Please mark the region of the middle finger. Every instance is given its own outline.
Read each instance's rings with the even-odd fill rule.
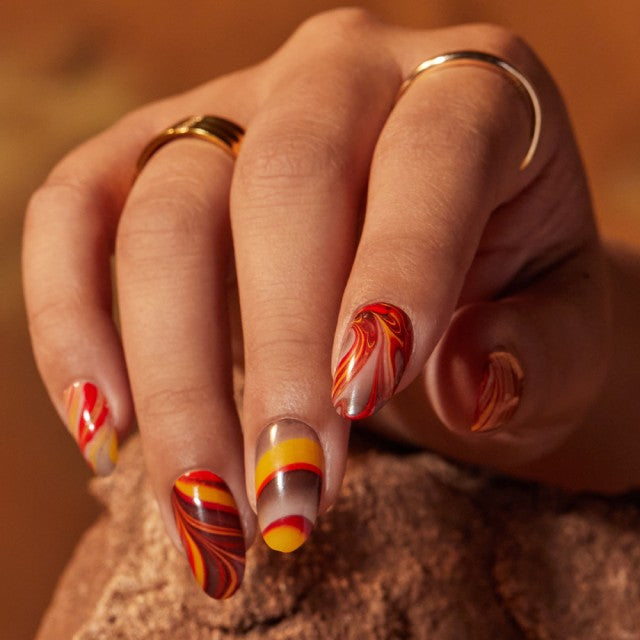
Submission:
[[[334,501],[342,479],[348,438],[347,423],[337,416],[330,400],[330,353],[341,296],[350,269],[357,240],[358,217],[376,137],[391,107],[398,84],[397,70],[382,53],[377,56],[357,42],[345,48],[343,34],[328,31],[318,23],[306,26],[272,62],[270,91],[247,132],[232,183],[231,212],[245,347],[245,379],[243,413],[248,496],[256,498],[259,527],[268,546],[288,553],[306,540],[318,512]]]

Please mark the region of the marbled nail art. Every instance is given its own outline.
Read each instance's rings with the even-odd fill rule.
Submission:
[[[321,446],[313,429],[300,421],[292,419],[282,419],[266,428],[257,440],[255,482],[258,519],[261,533],[268,546],[275,550],[287,553],[295,550],[307,540],[316,520],[322,485],[324,464]]]
[[[339,414],[352,420],[365,418],[371,415],[388,401],[392,396],[399,383],[412,351],[413,341],[413,334],[410,320],[404,312],[395,306],[383,302],[364,306],[358,311],[353,320],[343,345],[341,358],[335,372],[332,391],[332,400]]]
[[[240,585],[244,574],[245,560],[245,543],[236,503],[225,482],[212,472],[205,470],[193,470],[182,475],[174,484],[172,496],[172,504],[177,527],[193,574],[200,587],[210,596],[217,599],[224,599],[233,595]]]
[[[109,410],[104,396],[96,386],[89,382],[76,382],[65,390],[64,396],[67,418],[67,427],[76,440],[79,447],[86,461],[96,474],[104,476],[110,474],[116,465],[118,454],[117,434],[109,418]]]
[[[502,350],[497,350],[489,354],[480,390],[471,431],[477,432],[494,430],[502,426],[512,417],[518,406],[522,393],[524,374],[521,366],[517,359],[510,353]]]

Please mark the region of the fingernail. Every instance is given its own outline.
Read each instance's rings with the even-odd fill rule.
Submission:
[[[300,547],[308,538],[316,520],[321,492],[324,469],[322,448],[313,429],[301,421],[286,418],[279,420],[264,429],[257,441],[255,481],[258,522],[264,540],[271,549],[286,553],[291,552]]]
[[[400,381],[411,354],[413,342],[413,333],[411,323],[408,317],[401,309],[387,303],[377,303],[364,306],[356,313],[342,347],[340,360],[335,372],[332,391],[332,399],[338,413],[344,417],[355,420],[368,417],[384,405],[393,395]]]
[[[216,599],[224,599],[233,595],[241,584],[245,566],[245,542],[238,511],[235,501],[226,483],[218,476],[207,470],[192,470],[180,476],[173,486],[172,504],[177,527],[193,574],[200,587],[210,596]]]
[[[92,383],[84,381],[74,383],[65,390],[64,396],[67,418],[67,427],[75,439],[86,461],[95,473],[102,476],[109,475],[115,467],[118,456],[118,449],[117,436],[109,415],[109,409],[104,396],[100,390]]]
[[[497,429],[509,421],[515,412],[521,399],[524,375],[521,365],[515,356],[505,350],[495,350],[489,354],[480,388],[474,419],[471,431],[476,432],[483,432]]]

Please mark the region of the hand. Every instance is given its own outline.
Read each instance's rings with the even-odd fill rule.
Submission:
[[[116,444],[131,428],[135,406],[149,475],[170,535],[185,546],[197,581],[213,597],[231,596],[242,579],[245,545],[254,539],[256,499],[260,531],[272,547],[290,552],[305,540],[317,515],[336,499],[345,465],[350,417],[365,418],[392,398],[422,417],[433,407],[439,422],[388,420],[397,437],[436,446],[467,459],[503,467],[523,463],[552,449],[575,428],[601,383],[606,368],[607,308],[602,256],[583,173],[562,102],[544,69],[526,44],[499,27],[472,25],[427,32],[388,27],[358,9],[324,13],[304,23],[279,51],[260,64],[136,111],[62,160],[29,204],[24,237],[24,282],[35,356],[53,402],[97,472],[109,473],[116,459]],[[531,115],[521,93],[502,75],[484,67],[461,66],[423,75],[396,101],[401,81],[425,58],[460,49],[486,51],[507,60],[533,83],[542,107],[542,136],[531,165],[518,170],[530,142]],[[235,165],[229,155],[202,140],[179,139],[160,148],[136,177],[136,160],[148,141],[169,125],[191,114],[216,114],[240,123],[247,131]],[[243,337],[245,374],[239,419],[231,376],[233,334]],[[122,340],[112,318],[110,258],[114,251]],[[238,328],[228,293],[234,259],[242,323]],[[352,349],[367,333],[374,338],[369,357]],[[370,370],[379,355],[380,370]]]

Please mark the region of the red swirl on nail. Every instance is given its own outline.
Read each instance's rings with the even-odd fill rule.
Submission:
[[[81,451],[90,467],[99,475],[108,475],[114,469],[118,455],[118,448],[116,432],[109,418],[109,410],[104,396],[94,384],[89,382],[76,382],[66,389],[64,395],[68,429],[76,440]]]
[[[195,579],[204,591],[213,598],[222,599],[230,597],[239,587],[243,578],[245,563],[245,543],[236,503],[225,482],[212,472],[205,470],[187,472],[175,482],[172,497],[172,504],[178,530]]]
[[[353,320],[343,348],[343,354],[335,372],[332,393],[332,400],[338,412],[344,417],[352,419],[361,419],[370,416],[391,398],[397,387],[404,371],[412,350],[413,338],[411,323],[407,315],[397,307],[384,303],[376,303],[365,306],[358,311]]]

